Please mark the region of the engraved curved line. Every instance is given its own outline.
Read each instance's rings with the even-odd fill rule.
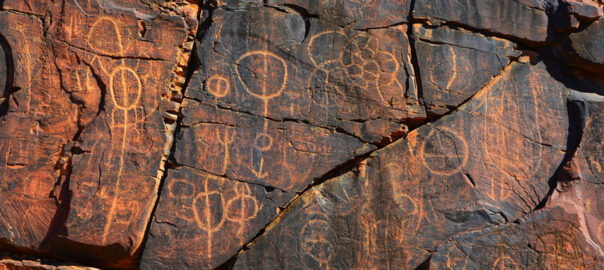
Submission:
[[[392,71],[393,78],[391,82],[390,83],[395,80],[400,84],[396,78],[396,74],[398,71],[400,67],[400,63],[396,60],[396,57],[392,53],[385,51],[380,51],[377,53],[382,53],[388,55],[393,60],[395,64],[395,69],[393,73]],[[379,75],[380,74],[376,75],[376,83],[379,95],[381,99],[385,104],[389,104],[389,103],[384,97],[379,81]]]
[[[109,17],[101,17],[93,23],[91,27],[87,36],[87,42],[91,49],[101,53],[110,55],[123,53],[127,48],[124,48],[122,41],[122,37],[120,29],[117,22],[113,18]],[[101,48],[97,48],[92,44],[92,40],[96,39],[93,37],[94,31],[98,26],[101,21],[106,21],[110,23],[114,29],[114,34],[116,35],[117,43],[119,51],[115,52],[111,52]]]
[[[29,43],[26,35],[21,27],[20,27],[16,30],[21,34],[23,42],[25,43],[23,47],[25,48],[25,56],[26,64],[23,65],[27,68],[24,69],[27,71],[27,79],[25,88],[28,92],[27,97],[27,106],[25,110],[28,111],[31,109],[31,93],[32,70],[33,66],[31,63],[31,47]]]
[[[125,66],[118,66],[110,75],[110,82],[109,87],[112,99],[116,107],[125,111],[129,110],[135,107],[139,104],[142,93],[142,83],[138,74],[132,68]],[[127,89],[127,84],[125,80],[124,71],[131,73],[136,79],[137,86],[136,87],[137,94],[135,99],[132,103],[128,104],[128,94],[125,90]],[[114,80],[117,72],[121,71],[122,73],[121,79],[124,92],[122,98],[122,104],[117,100],[114,85]]]
[[[288,79],[288,71],[287,64],[283,58],[274,53],[267,51],[259,50],[248,52],[239,57],[236,62],[237,68],[235,69],[237,73],[239,79],[247,92],[253,96],[264,101],[267,104],[269,100],[281,95],[286,86]],[[249,88],[244,80],[243,80],[239,71],[240,63],[244,58],[256,55],[260,55],[265,57],[263,69],[266,75],[268,72],[268,65],[267,60],[269,56],[281,62],[284,68],[283,81],[279,89],[275,93],[268,95],[266,93],[268,80],[264,80],[262,88],[262,95],[256,93]]]
[[[194,185],[190,183],[184,179],[173,179],[170,183],[168,187],[169,193],[172,197],[184,199],[189,199],[193,198],[194,192],[193,194],[194,189]],[[189,194],[178,194],[174,192],[174,186],[178,183],[183,183],[183,185],[188,187],[187,190],[192,192]]]
[[[204,182],[204,191],[200,192],[195,198],[192,205],[195,219],[199,227],[209,233],[219,231],[222,226],[224,222],[224,217],[222,216],[217,224],[212,225],[213,217],[211,213],[211,209],[207,209],[210,205],[219,203],[222,208],[223,198],[221,193],[217,191],[208,191],[208,185],[209,179],[206,178]],[[205,220],[202,220],[196,206],[198,201],[202,197],[204,197],[205,207],[204,212]],[[213,194],[217,194],[220,199],[218,202],[214,202],[210,201],[210,195],[215,195]]]
[[[81,5],[79,2],[79,0],[73,0],[73,1],[78,9],[87,17],[91,17],[95,16],[93,15],[88,14],[85,10]]]
[[[272,146],[273,140],[272,136],[269,134],[265,132],[259,132],[254,140],[254,142],[253,147],[259,151],[264,152],[270,150]],[[267,141],[265,145],[262,139],[264,137]]]
[[[438,129],[432,129],[426,137],[421,147],[420,153],[422,158],[421,159],[423,164],[427,168],[433,173],[441,175],[450,175],[460,170],[466,164],[468,157],[468,150],[467,142],[462,138],[453,132],[441,127]],[[453,143],[454,149],[456,154],[427,155],[425,152],[425,147],[429,140],[434,134],[440,134]],[[451,169],[434,169],[432,165],[428,162],[427,157],[442,157],[446,158],[448,157],[458,159],[461,157],[462,161],[455,168]],[[462,143],[462,149],[457,149],[458,144],[455,139]],[[445,132],[450,134],[450,136],[445,134]]]
[[[457,75],[457,70],[456,55],[454,51],[452,46],[449,47],[452,55],[453,69],[453,75],[448,82],[446,88],[447,90],[451,90],[451,87],[455,80]]]
[[[520,98],[516,89],[510,92],[510,96],[507,97],[503,94],[507,92],[494,93],[492,90],[485,95],[483,104],[487,119],[493,121],[483,121],[483,129],[485,133],[483,140],[485,146],[486,156],[495,166],[500,171],[506,175],[520,180],[524,180],[530,178],[537,172],[536,168],[540,167],[542,149],[541,144],[534,142],[530,135],[526,135],[521,132],[507,126],[500,120],[498,116],[510,113],[505,104],[516,104]],[[491,138],[502,139],[507,145],[510,136],[520,136],[522,141],[528,141],[530,149],[537,147],[538,152],[537,157],[530,157],[530,153],[522,157],[522,162],[506,162],[502,165],[502,159],[509,160],[515,158],[505,154],[492,153],[493,143]],[[527,111],[526,114],[531,113],[535,114],[534,124],[538,126],[539,122],[535,108],[539,107],[537,103],[535,90],[531,90],[531,102],[535,105],[531,111]],[[511,117],[521,125],[525,127],[524,119],[516,119],[519,117]],[[541,141],[541,135],[539,131],[532,130],[537,137],[535,141]],[[521,146],[515,146],[523,148],[518,150],[526,154],[528,150]],[[518,166],[529,166],[530,169]],[[505,145],[497,145],[497,147],[505,147]],[[527,175],[522,175],[524,169]],[[492,134],[493,129],[497,134]],[[530,133],[532,129],[528,129]],[[517,109],[522,110],[522,108]]]
[[[226,130],[225,134],[221,134],[219,129],[217,129],[216,132],[217,137],[220,144],[223,145],[225,154],[224,153],[222,172],[223,176],[225,174],[227,169],[230,156],[229,147],[230,149],[230,144],[233,143],[236,133],[236,131],[230,133],[228,129]]]
[[[505,270],[503,269],[508,269],[506,266],[506,261],[512,262],[510,263],[514,265],[514,268],[512,269],[519,269],[518,264],[517,262],[510,257],[508,256],[500,256],[493,264],[492,269],[500,269]]]
[[[312,47],[314,47],[314,40],[320,36],[331,34],[341,35],[348,39],[348,37],[343,33],[336,31],[324,31],[326,32],[322,32],[311,37],[307,48],[310,60],[316,67],[320,66],[312,53]],[[342,52],[339,53],[342,54]]]

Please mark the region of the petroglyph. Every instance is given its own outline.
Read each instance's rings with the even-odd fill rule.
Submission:
[[[237,76],[243,85],[245,90],[251,95],[263,101],[266,109],[269,101],[281,95],[287,84],[288,78],[288,69],[287,64],[283,58],[274,53],[267,51],[253,51],[243,54],[236,62],[236,66]]]
[[[123,29],[121,28],[119,22],[114,18],[105,16],[97,19],[90,28],[86,40],[89,46],[93,51],[107,55],[115,55],[123,53],[127,50],[129,45],[123,41],[123,36],[127,36],[127,33],[122,33]],[[114,36],[109,39],[100,39],[94,37],[98,36],[102,36],[105,35]]]
[[[530,94],[526,94],[517,90],[509,92],[499,88],[497,91],[491,91],[487,94],[484,102],[485,110],[492,121],[484,121],[484,135],[485,133],[484,145],[487,156],[494,165],[507,175],[514,177],[521,181],[528,179],[536,173],[540,163],[542,147],[539,143],[542,137],[537,129],[528,129],[522,130],[522,126],[538,126],[540,120],[537,115],[536,108],[538,106],[535,101],[537,98],[535,89],[531,89]],[[522,132],[529,132],[529,134],[522,134]],[[536,88],[541,87],[537,84]]]
[[[491,269],[494,270],[519,270],[520,266],[516,260],[515,260],[511,257],[507,255],[506,255],[504,247],[500,247],[500,249],[498,252],[498,256],[496,260],[494,261]]]
[[[404,82],[399,81],[397,73],[401,70],[401,66],[394,52],[381,49],[378,39],[372,35],[352,37],[337,31],[325,31],[311,37],[307,50],[312,63],[315,67],[308,82],[309,87],[318,81],[323,81],[326,86],[333,89],[334,93],[344,96],[355,95],[366,95],[372,99],[371,91],[376,91],[380,101],[383,105],[391,107],[399,103],[398,99],[405,94]],[[326,51],[316,44],[331,44],[336,48],[341,48],[340,52],[335,54],[331,51]],[[327,97],[324,102],[327,109],[330,103]]]
[[[281,95],[286,87],[288,79],[288,69],[287,64],[283,58],[273,53],[266,50],[248,52],[240,56],[236,62],[236,69],[238,78],[242,84],[247,93],[263,101],[264,107],[264,116],[268,116],[269,101]],[[256,137],[254,141],[253,147],[260,152],[271,150],[273,137],[267,133],[268,127],[268,120],[264,119],[263,129]],[[263,155],[259,152],[260,160],[257,166],[252,164],[250,168],[251,172],[258,178],[262,179],[269,175],[264,170],[265,159]],[[256,151],[251,151],[251,161],[256,160]]]
[[[224,97],[229,94],[230,90],[230,84],[229,80],[225,77],[221,75],[214,75],[210,77],[209,77],[206,82],[206,88],[208,92],[209,92],[217,98],[221,98]]]
[[[243,240],[243,233],[246,228],[248,223],[252,220],[257,217],[258,212],[259,208],[257,199],[251,195],[251,191],[248,185],[241,183],[237,183],[234,188],[236,195],[227,201],[225,208],[225,215],[228,220],[238,223],[239,227],[237,231],[238,236]],[[245,243],[241,242],[239,243],[242,245]]]
[[[448,130],[444,129],[442,130],[431,130],[425,140],[420,151],[425,166],[433,173],[443,175],[450,175],[462,169],[468,159],[469,149],[465,139]]]
[[[216,135],[220,144],[224,147],[224,156],[222,170],[222,175],[225,175],[229,163],[230,153],[230,145],[234,142],[236,134],[236,131],[225,128],[223,134],[220,130],[222,129],[217,129],[216,131]]]
[[[536,248],[540,251],[540,264],[545,267],[552,267],[555,269],[585,269],[585,266],[583,262],[583,254],[579,249],[573,236],[564,232],[550,232],[548,233],[539,234]]]
[[[300,235],[301,248],[305,254],[314,260],[319,265],[321,269],[330,269],[329,262],[334,252],[334,248],[331,242],[325,238],[332,233],[332,230],[329,223],[324,220],[318,219],[312,219],[303,226]],[[309,264],[307,267],[311,267]]]

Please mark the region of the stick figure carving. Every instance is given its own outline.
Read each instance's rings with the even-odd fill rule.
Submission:
[[[213,241],[212,237],[213,233],[218,232],[222,227],[225,221],[224,204],[223,194],[218,189],[210,189],[209,182],[215,178],[209,176],[203,182],[204,186],[203,190],[197,195],[193,201],[193,211],[195,220],[200,229],[204,230],[208,234],[207,245],[207,249],[199,252],[206,254],[208,258],[211,258],[213,250],[212,247]]]
[[[286,87],[288,79],[288,69],[287,64],[283,58],[267,50],[256,50],[245,53],[236,60],[236,70],[238,78],[242,84],[246,92],[252,96],[262,101],[264,106],[264,123],[262,131],[256,134],[253,145],[252,158],[252,163],[254,163],[254,152],[260,156],[258,168],[253,164],[250,169],[257,179],[262,179],[268,176],[268,173],[264,171],[264,158],[262,153],[272,149],[273,137],[267,133],[268,129],[268,119],[267,121],[269,101],[281,95]]]
[[[143,121],[148,115],[140,115],[141,101],[143,97],[143,81],[135,67],[129,66],[125,59],[117,60],[118,64],[108,71],[105,67],[104,62],[111,62],[108,60],[103,62],[96,54],[91,62],[97,62],[100,70],[107,74],[110,105],[109,113],[111,117],[110,126],[112,134],[117,134],[115,144],[112,144],[112,151],[116,146],[117,166],[112,165],[114,151],[108,153],[106,159],[110,167],[109,171],[116,171],[115,183],[110,187],[114,192],[108,193],[110,203],[105,226],[103,232],[103,242],[107,241],[108,236],[113,233],[112,226],[116,223],[128,226],[119,218],[135,214],[140,210],[136,207],[124,208],[124,204],[129,203],[125,199],[126,191],[121,188],[126,155],[129,140],[139,138],[140,132],[133,125]],[[111,17],[99,17],[92,25],[88,33],[87,42],[92,51],[104,55],[118,55],[124,53],[127,49],[127,45],[123,38],[125,36],[118,21]],[[96,35],[113,37],[113,39],[103,39],[95,38]]]
[[[251,195],[251,191],[248,185],[241,183],[237,183],[235,186],[235,190],[236,196],[228,200],[225,206],[225,214],[227,219],[236,223],[238,223],[239,227],[237,233],[241,240],[244,241],[243,235],[247,222],[255,218],[258,212],[259,208],[257,199]],[[244,244],[243,242],[240,244]]]

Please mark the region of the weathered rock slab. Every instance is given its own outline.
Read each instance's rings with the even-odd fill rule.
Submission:
[[[548,12],[554,10],[557,5],[557,1],[547,0],[523,0],[519,1],[481,0],[460,1],[454,0],[417,0],[412,14],[414,18],[420,19],[439,20],[461,24],[465,26],[529,41],[530,42],[545,42],[548,38],[548,31],[549,21]]]
[[[171,139],[170,129],[163,120],[167,112],[161,104],[175,102],[174,96],[184,80],[182,67],[188,60],[186,55],[192,48],[192,41],[197,25],[197,6],[182,2],[177,5],[164,2],[154,8],[135,1],[2,1],[0,15],[0,81],[2,90],[0,116],[0,195],[3,199],[0,203],[0,241],[4,247],[53,256],[69,256],[107,266],[133,267],[134,257],[142,242],[156,197],[165,149]]]
[[[604,19],[599,19],[591,24],[583,31],[576,33],[570,34],[570,39],[572,43],[572,47],[580,57],[592,63],[597,64],[604,65],[604,49],[602,45],[604,41]]]
[[[185,167],[177,170],[171,170],[165,182],[165,187],[152,223],[150,233],[142,259],[141,269],[164,269],[168,268],[187,269],[215,269],[234,255],[271,220],[279,213],[278,207],[284,207],[277,202],[286,201],[294,196],[278,190],[269,191],[261,186],[232,180],[215,176]]]
[[[424,109],[419,103],[413,68],[410,59],[410,50],[404,25],[383,29],[360,31],[344,28],[313,18],[307,18],[309,25],[292,9],[277,10],[273,8],[252,7],[236,11],[216,10],[213,14],[213,25],[207,30],[198,50],[202,68],[192,78],[186,96],[205,104],[247,113],[280,121],[284,119],[294,120],[331,129],[337,129],[353,135],[364,141],[375,143],[389,138],[395,134],[404,134],[408,124],[417,124],[425,119]],[[288,26],[274,28],[275,24]],[[237,20],[241,24],[230,24]]]
[[[529,217],[519,222],[464,234],[456,237],[439,249],[430,261],[430,269],[519,269],[525,267],[537,269],[601,269],[604,265],[604,256],[585,236],[580,227],[580,218],[576,215],[567,213],[561,208],[556,208],[537,211]]]
[[[423,100],[428,114],[435,115],[443,115],[469,99],[504,69],[510,62],[510,58],[517,58],[521,52],[514,49],[515,45],[509,41],[492,37],[488,37],[464,30],[451,28],[445,26],[439,27],[431,27],[421,24],[413,24],[413,34],[415,41],[415,48],[421,75],[421,83],[423,91]]]
[[[549,189],[548,180],[554,173],[563,156],[567,133],[566,103],[567,89],[548,75],[542,62],[536,65],[514,63],[487,89],[482,90],[458,111],[413,131],[404,139],[375,152],[354,171],[312,188],[295,201],[277,223],[238,257],[235,269],[310,268],[416,268],[431,256],[429,250],[435,250],[452,236],[467,231],[478,230],[520,218],[534,209],[547,196]],[[557,126],[555,134],[547,128]]]

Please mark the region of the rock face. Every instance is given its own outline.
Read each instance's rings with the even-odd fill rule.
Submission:
[[[426,0],[336,1],[304,0],[237,1],[157,0],[0,0],[0,269],[312,269],[604,269],[604,163],[604,91],[603,2],[588,0]]]

